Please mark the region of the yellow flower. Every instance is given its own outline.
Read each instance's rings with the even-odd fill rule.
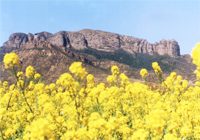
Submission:
[[[57,122],[60,123],[64,123],[64,118],[60,116],[59,115],[56,119]]]
[[[16,54],[12,52],[10,53],[6,53],[5,57],[4,55],[4,60],[3,60],[6,70],[8,67],[9,64],[11,68],[12,66],[13,68],[14,64],[18,64],[19,62],[18,54],[17,56]]]
[[[193,51],[192,50],[192,55],[191,56],[193,60],[193,63],[197,66],[197,70],[200,70],[200,56],[199,58],[200,50],[200,43],[198,43]]]
[[[32,66],[28,66],[26,69],[26,74],[27,78],[29,78],[33,77],[33,76],[35,73],[34,68]]]
[[[158,74],[162,73],[161,69],[157,62],[153,62],[152,65],[153,68],[156,74]]]
[[[196,82],[195,83],[196,86],[200,86],[200,82],[198,81]]]
[[[173,71],[170,75],[170,77],[171,77],[175,80],[177,78],[177,74],[174,72]]]
[[[116,76],[119,75],[119,69],[115,64],[111,69],[112,75]]]
[[[115,77],[113,75],[109,75],[107,78],[107,81],[110,82],[114,82],[115,81]]]
[[[166,121],[168,116],[166,111],[160,110],[153,110],[152,113],[151,111],[147,117],[146,122],[147,120],[147,126],[148,124],[149,128],[157,130],[155,129],[161,129],[163,130],[166,125]]]
[[[40,79],[41,77],[42,76],[38,73],[37,72],[34,76],[34,79]]]
[[[164,140],[177,140],[179,139],[172,134],[167,133],[164,137]]]
[[[29,87],[31,90],[34,86],[34,82],[32,81],[30,81]]]
[[[182,76],[178,75],[177,78],[177,80],[181,81],[182,80]]]
[[[90,73],[87,77],[87,87],[90,88],[94,87],[95,82],[94,81],[94,76],[91,74]]]
[[[127,81],[128,79],[128,77],[123,73],[121,73],[119,77],[124,81]]]
[[[82,63],[80,62],[75,62],[71,64],[70,69],[69,67],[70,72],[75,73],[77,72],[77,69],[81,69],[82,67]]]
[[[182,84],[182,85],[185,90],[188,86],[188,81],[186,80],[184,80]]]
[[[75,75],[81,77],[82,80],[84,77],[87,73],[85,70],[85,68],[82,68],[82,63],[80,62],[74,62],[74,64],[73,62],[69,68],[70,72],[74,73]]]
[[[49,85],[49,89],[52,91],[54,91],[56,89],[56,85],[53,83]]]
[[[141,74],[142,78],[146,78],[148,75],[148,73],[146,69],[141,69],[140,72],[140,76]]]
[[[45,119],[41,118],[37,120],[33,122],[32,121],[30,132],[31,132],[30,134],[30,138],[33,139],[43,139],[47,138],[48,139],[53,138],[53,131],[50,129],[48,121]]]
[[[21,80],[23,79],[24,75],[22,71],[20,72],[18,72],[17,75],[18,79]]]
[[[121,73],[119,77],[122,79],[121,84],[123,86],[125,86],[129,84],[130,83],[128,77],[123,73]]]
[[[34,78],[39,77],[31,66],[27,68],[26,75],[33,79],[27,79],[28,85],[24,87],[23,75],[22,71],[17,73],[18,80],[17,84],[8,85],[8,82],[0,82],[0,133],[3,139],[53,139],[122,139],[162,139],[166,140],[171,139],[200,139],[200,114],[199,116],[200,104],[199,100],[200,94],[200,83],[198,80],[195,85],[188,88],[188,80],[182,81],[182,77],[174,72],[164,81],[160,80],[163,83],[164,89],[156,90],[138,82],[130,83],[128,77],[123,73],[119,74],[119,69],[115,65],[111,70],[113,74],[106,79],[110,82],[116,83],[119,85],[110,87],[104,83],[100,83],[95,88],[94,83],[94,76],[90,74],[87,77],[87,83],[80,83],[74,80],[72,76],[68,73],[62,74],[56,83],[52,83],[48,85],[42,83],[34,84]],[[70,71],[81,78],[85,74],[80,62],[72,64]],[[157,76],[162,77],[162,72],[157,62],[152,64]],[[147,72],[145,69],[140,71],[142,76],[146,78]],[[7,107],[9,99],[10,100],[8,110]],[[121,85],[118,84],[121,79]]]
[[[134,140],[139,139],[143,140],[147,139],[148,135],[149,135],[149,131],[148,131],[144,129],[139,129],[133,133],[132,138],[133,140],[136,139]]]
[[[4,87],[8,86],[8,82],[6,81],[4,81],[3,84]]]
[[[92,81],[93,83],[94,79],[94,76],[91,74],[90,73],[87,77],[87,81],[88,83]]]
[[[195,128],[194,126],[194,137],[195,139],[199,139],[200,137],[200,132],[199,134],[200,130],[200,126],[198,124]]]
[[[24,86],[24,81],[23,80],[19,80],[17,83],[17,86],[21,88],[22,87]]]
[[[57,85],[61,85],[65,87],[68,86],[72,85],[74,83],[74,79],[72,77],[69,73],[65,73],[61,75],[59,79],[58,79],[56,83]]]
[[[34,115],[33,113],[29,113],[27,116],[27,120],[30,121],[31,119],[32,117],[33,119]]]
[[[197,71],[196,74],[197,79],[199,80],[200,78],[200,71]]]

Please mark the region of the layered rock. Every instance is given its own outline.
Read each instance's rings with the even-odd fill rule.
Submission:
[[[46,40],[54,45],[58,46],[62,46],[66,47],[71,48],[70,43],[68,39],[68,32],[64,31],[61,31],[51,36]]]
[[[78,32],[71,32],[61,31],[49,37],[47,40],[48,41],[54,45],[59,46],[63,46],[69,48],[73,48],[78,50],[87,48],[87,40],[86,40],[84,35]]]
[[[26,34],[22,33],[15,33],[11,35],[10,34],[9,40],[3,44],[3,47],[10,48],[15,48],[15,49],[23,47],[28,40],[28,36]]]
[[[173,39],[174,40],[162,40],[158,43],[151,44],[144,39],[141,39],[133,37],[121,35],[113,33],[106,32],[94,30],[85,29],[80,31],[75,32],[71,32],[61,31],[55,34],[52,34],[47,32],[43,32],[35,34],[34,35],[30,33],[28,35],[21,33],[16,33],[11,35],[8,41],[3,44],[3,47],[8,48],[13,48],[15,49],[20,48],[24,46],[26,42],[31,41],[47,41],[54,45],[59,46],[61,46],[67,48],[72,48],[77,50],[86,49],[89,47],[95,49],[108,52],[113,52],[119,49],[120,48],[124,49],[125,51],[132,54],[137,53],[149,53],[147,54],[153,55],[153,53],[159,53],[157,54],[162,55],[166,54],[172,57],[176,57],[180,56],[180,49],[177,41]]]
[[[162,40],[158,43],[154,44],[153,48],[154,46],[157,53],[161,55],[168,54],[168,55],[173,57],[180,56],[180,49],[177,41],[173,39],[171,40],[164,40],[164,39]]]
[[[29,49],[40,48],[51,48],[49,49],[53,48],[53,45],[50,43],[46,41],[28,41],[24,46],[25,49]]]
[[[103,51],[110,52],[110,51],[112,52],[120,48],[120,42],[119,35],[117,34],[100,31],[92,30],[85,30],[87,29],[79,31],[79,32],[85,36],[85,38],[87,41],[88,46],[94,49],[100,50]]]

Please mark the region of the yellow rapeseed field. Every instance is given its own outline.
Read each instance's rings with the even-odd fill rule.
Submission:
[[[3,61],[6,69],[11,70],[17,81],[16,84],[10,85],[5,80],[2,84],[0,80],[0,139],[28,139],[34,140],[37,139],[51,139],[55,140],[60,139],[81,139],[85,140],[92,139],[107,139],[152,140],[173,140],[200,139],[200,82],[196,82],[196,87],[189,87],[187,80],[182,81],[182,77],[173,72],[165,81],[162,76],[162,71],[157,62],[153,62],[152,66],[159,79],[160,87],[156,90],[152,90],[146,83],[146,78],[148,75],[147,69],[142,69],[140,73],[145,82],[144,84],[136,82],[130,83],[128,78],[124,73],[120,73],[119,67],[115,66],[111,68],[112,75],[108,76],[107,80],[110,85],[105,85],[105,83],[95,84],[93,75],[87,73],[80,62],[74,62],[69,69],[72,74],[66,73],[62,74],[56,83],[52,83],[47,85],[41,82],[41,75],[36,72],[32,66],[28,66],[25,72],[22,72],[18,57],[15,53],[6,54]],[[193,63],[197,65],[197,79],[200,80],[200,42],[192,52]],[[82,83],[87,81],[87,83]]]

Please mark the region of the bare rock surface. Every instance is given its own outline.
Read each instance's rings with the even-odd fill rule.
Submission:
[[[10,34],[9,40],[4,43],[3,46],[3,47],[10,48],[17,48],[15,49],[23,47],[28,40],[28,36],[26,34],[22,33],[15,33],[11,35]]]
[[[47,41],[54,45],[59,46],[61,46],[67,48],[72,48],[76,50],[87,49],[88,47],[102,51],[109,52],[113,52],[121,48],[127,52],[131,54],[137,53],[141,53],[153,55],[154,53],[158,53],[160,55],[164,55],[166,54],[172,57],[176,57],[180,56],[180,49],[177,41],[173,39],[171,40],[162,40],[158,43],[150,44],[147,40],[118,34],[101,31],[95,30],[84,29],[84,30],[73,32],[61,31],[57,33],[53,34],[46,32],[42,32],[34,34],[34,35],[30,33],[28,35],[23,33],[15,33],[11,35],[8,41],[3,44],[4,49],[5,48],[9,48],[16,49],[21,48],[29,41]]]
[[[28,49],[41,48],[41,49],[44,48],[51,48],[49,49],[53,48],[53,45],[50,43],[46,41],[28,41],[23,47],[23,48]]]
[[[157,59],[163,71],[168,69],[168,72],[174,71],[178,74],[182,75],[184,79],[188,79],[194,82],[196,78],[193,72],[195,70],[196,66],[192,64],[192,58],[188,55],[183,55],[179,57],[175,58],[167,56],[159,56],[165,54],[165,52],[170,52],[169,55],[178,55],[178,51],[173,51],[179,47],[178,44],[175,40],[163,40],[158,43],[151,44],[146,41],[147,40],[110,33],[99,31],[88,30],[84,30],[77,32],[68,32],[62,31],[55,34],[42,33],[41,35],[37,33],[37,37],[30,33],[26,36],[23,35],[21,42],[27,38],[25,45],[18,43],[19,46],[22,45],[21,47],[17,49],[14,47],[4,46],[0,48],[0,53],[4,54],[7,52],[12,51],[16,53],[23,62],[25,68],[31,64],[44,78],[47,83],[55,82],[59,77],[62,73],[68,72],[69,66],[75,61],[79,61],[83,62],[83,67],[86,67],[88,73],[92,74],[98,77],[97,83],[102,80],[106,81],[106,76],[111,74],[110,70],[113,65],[117,65],[121,72],[125,73],[128,77],[141,80],[140,69],[152,63],[151,60]],[[90,47],[99,50],[104,50],[110,52],[110,53],[104,52],[103,51],[103,55],[98,52],[97,55],[89,54],[84,54],[84,51],[75,51],[68,48],[73,48],[79,50]],[[132,54],[136,53],[134,59],[130,57],[123,62],[118,59],[110,59],[106,58],[105,59],[106,55],[115,54],[120,51],[121,53],[118,54],[120,60],[128,56],[134,56],[127,53],[124,57],[124,51]],[[0,62],[0,66],[3,69],[0,69],[0,80],[7,80],[10,76],[3,68],[3,62]],[[158,81],[157,77],[154,72],[149,69],[149,73],[148,80],[152,82]],[[93,44],[89,38],[94,35],[94,40]],[[108,44],[112,44],[112,47],[105,48]],[[104,39],[99,45],[98,43],[100,39]],[[123,63],[126,61],[131,61],[131,66],[130,63]],[[165,78],[170,74],[168,73],[163,77]],[[111,39],[107,42],[106,38],[110,38]],[[38,37],[39,41],[33,39]],[[10,40],[10,42],[15,41],[16,40]],[[117,50],[119,50],[113,53],[111,52]],[[154,54],[155,51],[159,54]],[[98,58],[98,55],[103,57]],[[14,81],[11,78],[10,81]],[[96,47],[89,46],[92,45]],[[87,56],[92,55],[89,57]],[[103,74],[104,76],[100,75]]]

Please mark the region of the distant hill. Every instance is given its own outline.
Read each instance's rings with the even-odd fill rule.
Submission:
[[[146,40],[117,34],[100,31],[86,29],[75,32],[71,32],[61,31],[55,34],[44,32],[34,34],[15,33],[10,36],[8,41],[4,43],[2,47],[0,47],[0,61],[3,61],[4,54],[12,51],[16,52],[24,61],[24,66],[33,65],[37,71],[42,74],[47,83],[54,82],[58,79],[61,74],[68,71],[69,66],[75,61],[82,61],[88,72],[100,78],[96,81],[106,80],[106,76],[110,73],[110,69],[114,64],[120,67],[121,72],[123,72],[131,78],[136,79],[141,79],[139,72],[141,68],[146,68],[149,72],[148,81],[156,82],[157,80],[152,68],[152,62],[158,62],[166,77],[170,72],[174,71],[183,76],[184,79],[192,80],[194,82],[196,78],[193,72],[196,68],[192,61],[191,57],[188,55],[180,55],[180,49],[177,41],[173,40],[163,40],[158,43],[150,44]],[[0,71],[0,80],[8,80],[12,81],[12,78],[8,79],[9,74],[2,68]],[[0,62],[0,65],[3,66],[3,62]]]

